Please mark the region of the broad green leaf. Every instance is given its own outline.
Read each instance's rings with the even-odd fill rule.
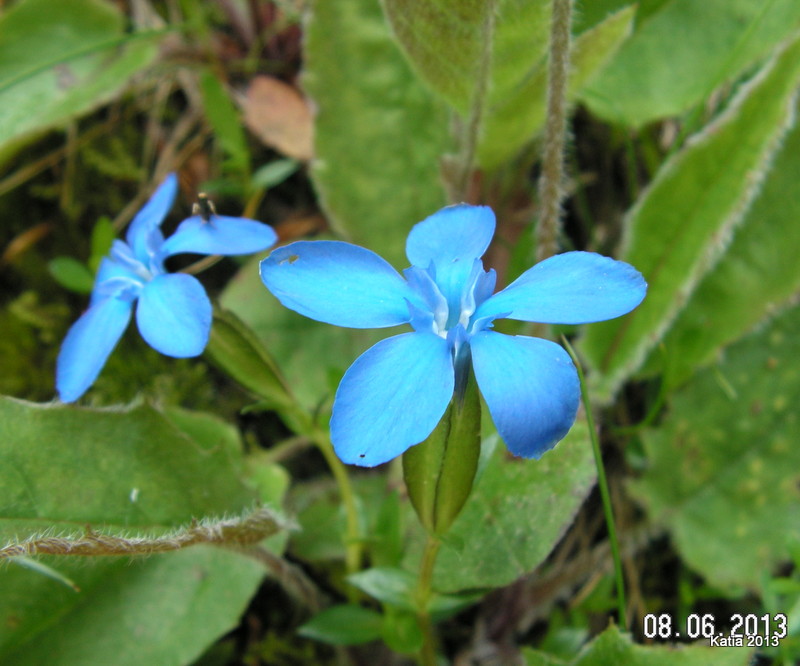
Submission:
[[[142,664],[185,664],[193,662],[215,640],[234,628],[263,577],[263,568],[253,560],[238,554],[209,546],[198,546],[183,551],[136,560],[46,558],[47,562],[77,584],[80,590],[76,592],[36,572],[16,567],[0,569],[0,662],[17,666],[34,666],[46,663],[55,666],[81,666],[85,664],[113,664],[117,666],[138,666]]]
[[[794,100],[800,78],[800,38],[787,44],[740,92],[723,114],[662,167],[650,187],[630,212],[626,221],[628,236],[622,258],[640,270],[649,284],[647,298],[635,311],[618,319],[589,326],[582,342],[582,351],[596,371],[594,378],[598,396],[607,400],[631,373],[637,370],[674,320],[705,273],[709,271],[727,248],[733,231],[746,212],[786,131],[793,120]]]
[[[240,480],[241,447],[234,430],[210,416],[174,410],[167,416],[147,406],[115,411],[35,404],[2,397],[0,404],[0,538],[5,543],[40,535],[82,536],[87,525],[101,534],[157,536],[199,517],[241,513],[251,508],[257,496]],[[135,562],[109,558],[98,559],[45,558],[45,563],[79,586],[79,594],[36,572],[19,568],[0,570],[3,593],[0,598],[0,662],[20,664],[143,663],[185,663],[200,654],[215,638],[232,627],[264,574],[259,566],[237,554],[200,546]]]
[[[433,213],[446,202],[439,174],[439,157],[447,150],[449,130],[445,111],[418,82],[389,34],[378,0],[353,0],[343,3],[314,0],[305,32],[305,66],[303,85],[315,104],[315,159],[312,163],[312,176],[323,207],[336,231],[356,243],[371,248],[401,269],[408,265],[403,253],[406,236],[412,225]]]
[[[663,364],[669,386],[678,385],[690,377],[696,366],[709,363],[721,347],[734,341],[800,290],[800,273],[797,261],[800,251],[800,190],[800,126],[796,126],[787,137],[774,162],[760,194],[751,207],[722,259],[701,281],[685,309],[680,313],[664,339],[664,355],[659,351],[652,353],[644,369],[652,371]]]
[[[339,605],[327,608],[299,628],[298,633],[302,636],[335,645],[355,645],[372,641],[381,638],[383,623],[383,618],[381,614],[373,610],[354,605]]]
[[[721,364],[701,372],[672,398],[668,415],[660,428],[647,431],[643,439],[650,467],[632,489],[645,504],[652,519],[667,526],[676,545],[686,562],[718,587],[734,590],[743,586],[758,588],[764,574],[783,559],[789,559],[789,544],[800,539],[800,422],[795,407],[800,399],[800,373],[796,362],[800,351],[800,308],[794,306],[762,331],[729,347]]]
[[[227,170],[240,174],[246,174],[249,170],[250,157],[240,115],[230,98],[222,82],[210,70],[206,69],[201,71],[199,78],[199,86],[202,97],[205,114],[214,132],[215,139],[227,158],[223,164]]]
[[[546,58],[549,36],[550,2],[545,0],[499,0],[495,8],[485,1],[465,2],[461,0],[384,0],[386,13],[399,42],[422,79],[464,117],[469,116],[476,95],[486,39],[491,40],[488,92],[478,151],[478,162],[486,169],[497,168],[533,139],[544,123],[546,94]],[[587,80],[600,69],[628,35],[634,12],[632,7],[607,18],[576,38],[573,50],[569,95],[574,96]],[[492,30],[487,23],[487,11],[495,11]]]
[[[476,480],[472,494],[447,535],[438,556],[434,572],[434,590],[446,593],[469,589],[500,587],[531,571],[546,558],[573,520],[575,514],[595,481],[595,468],[585,422],[578,422],[563,441],[539,461],[511,458],[501,442]],[[405,565],[415,571],[421,549],[417,548]]]
[[[492,41],[490,78],[494,88],[493,99],[503,100],[515,87],[522,85],[530,68],[546,54],[551,3],[546,0],[500,0],[493,9],[491,3],[480,0],[410,0],[384,0],[385,11],[397,38],[421,77],[463,115],[467,115],[472,104],[485,41],[487,11],[495,11],[493,34],[487,35]]]
[[[116,412],[54,405],[42,405],[6,398],[0,398],[0,467],[5,471],[0,478],[0,538],[9,542],[52,528],[60,534],[82,532],[83,526],[130,534],[138,529],[152,533],[188,522],[195,518],[249,510],[256,496],[240,481],[241,454],[238,443],[229,437],[207,436],[192,438],[185,431],[208,431],[210,416],[196,416],[183,411],[179,428],[175,424],[176,414],[167,416],[146,405]]]
[[[706,645],[657,645],[647,646],[634,644],[629,635],[621,632],[616,626],[610,626],[583,649],[578,656],[569,661],[562,660],[532,649],[523,650],[526,666],[618,666],[622,664],[626,666],[707,666],[712,663],[716,666],[747,666],[751,661],[753,650],[745,647],[710,647]]]
[[[391,331],[343,329],[308,319],[282,306],[263,284],[258,274],[259,258],[255,258],[246,264],[229,284],[220,299],[221,304],[245,323],[265,345],[271,356],[279,362],[281,370],[299,401],[307,407],[317,408],[324,400],[331,400],[339,380],[351,363],[372,344],[391,335]],[[264,373],[260,371],[253,379]]]
[[[613,121],[638,126],[661,117],[678,114],[699,103],[720,84],[735,77],[746,67],[769,53],[775,46],[794,32],[800,23],[800,3],[792,0],[669,0],[639,23],[636,31],[597,78],[583,91],[582,98],[596,114]]]
[[[98,0],[73,0],[69,2],[52,2],[48,0],[22,0],[0,15],[0,125],[3,129],[0,145],[0,161],[6,159],[32,135],[59,125],[113,98],[134,74],[151,63],[158,51],[153,37],[145,35],[124,35],[124,16],[109,3]]]
[[[478,162],[486,169],[496,168],[509,159],[536,136],[546,120],[547,61],[542,58],[532,67],[524,81],[502,97],[493,93],[482,130],[478,151]],[[636,7],[628,7],[608,17],[604,21],[576,37],[572,45],[570,73],[567,93],[568,99],[572,100],[587,82],[598,72],[629,35]]]

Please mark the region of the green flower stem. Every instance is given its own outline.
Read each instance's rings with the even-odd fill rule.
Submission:
[[[346,519],[345,558],[346,569],[349,574],[355,573],[361,569],[363,549],[363,541],[359,525],[359,520],[355,493],[345,466],[336,455],[327,432],[316,427],[309,435],[312,440],[324,457],[335,479],[345,509]]]
[[[536,262],[542,261],[557,253],[560,228],[561,202],[563,197],[564,161],[564,149],[567,120],[567,90],[570,60],[571,22],[572,0],[552,0],[552,10],[549,53],[546,124],[544,130],[544,144],[541,175],[539,183],[539,198],[540,212],[538,225],[536,229]]]
[[[356,496],[344,465],[335,454],[328,431],[320,427],[314,418],[298,400],[277,364],[262,343],[248,327],[232,313],[216,308],[214,315],[214,324],[206,351],[214,364],[221,368],[234,380],[259,397],[282,418],[288,427],[301,437],[305,437],[319,449],[326,461],[335,479],[346,512],[346,525],[345,544],[347,573],[355,573],[361,569],[363,546]]]
[[[617,593],[618,621],[621,627],[627,628],[627,622],[623,570],[612,507],[599,441],[593,418],[588,389],[580,362],[574,350],[569,343],[566,337],[562,335],[562,342],[570,355],[577,370],[581,389],[581,395],[584,406],[594,456],[597,469],[598,485],[600,490],[607,527],[614,565]]]
[[[429,533],[427,539],[420,565],[417,593],[418,619],[423,635],[423,644],[420,656],[420,661],[423,666],[436,666],[436,637],[429,611],[429,604],[432,593],[432,584],[434,567],[441,543],[439,539]]]

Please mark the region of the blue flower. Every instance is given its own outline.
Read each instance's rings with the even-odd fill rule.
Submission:
[[[369,250],[339,241],[300,241],[278,249],[260,264],[263,283],[285,306],[311,318],[343,327],[370,328],[409,324],[415,330],[382,340],[359,357],[345,374],[336,393],[331,421],[331,436],[337,455],[346,463],[370,467],[386,462],[425,439],[435,428],[471,366],[500,436],[514,455],[538,458],[565,436],[575,420],[580,394],[576,369],[562,347],[545,339],[504,335],[492,330],[494,319],[504,318],[543,323],[580,324],[615,318],[635,308],[646,295],[646,282],[632,266],[594,253],[570,252],[549,258],[528,270],[503,290],[494,294],[495,270],[484,271],[481,259],[494,234],[495,218],[489,207],[462,205],[446,207],[413,227],[405,244],[410,266],[401,277],[387,262]]]
[[[137,326],[145,341],[156,350],[166,355],[180,358],[200,355],[207,344],[212,318],[211,304],[200,282],[191,275],[181,273],[169,274],[164,267],[165,258],[181,253],[233,255],[262,251],[275,243],[276,235],[270,226],[252,220],[209,214],[192,216],[181,223],[173,235],[165,240],[160,227],[174,201],[177,191],[177,176],[170,174],[132,221],[127,231],[126,242],[114,240],[109,256],[101,261],[91,297],[90,306],[70,329],[63,343],[57,360],[56,386],[62,402],[72,402],[78,399],[95,380],[130,321],[135,301]]]

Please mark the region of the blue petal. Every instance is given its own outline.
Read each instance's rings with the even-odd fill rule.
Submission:
[[[384,260],[373,252],[351,244],[337,241],[299,241],[273,251],[269,257],[260,263],[261,280],[284,306],[312,319],[344,327],[359,328],[382,328],[409,322],[410,316],[407,300],[424,309],[424,304],[395,270]]]
[[[648,286],[640,273],[629,264],[590,252],[569,252],[551,257],[531,268],[505,289],[491,297],[478,308],[477,317],[498,316],[508,312],[507,318],[540,323],[580,324],[607,320],[628,313],[643,301]]]
[[[337,456],[345,463],[371,467],[387,462],[423,440],[433,431],[444,413],[453,394],[454,378],[452,355],[445,340],[436,335],[423,333],[408,333],[382,340],[360,356],[345,374],[336,394],[331,422],[331,436]]]
[[[98,269],[91,297],[90,305],[94,305],[100,301],[113,296],[125,298],[132,301],[137,297],[143,284],[142,278],[125,266],[108,258],[103,258]]]
[[[172,206],[177,193],[178,181],[175,173],[170,173],[156,190],[149,200],[140,210],[133,219],[127,230],[126,239],[128,243],[132,248],[135,256],[141,261],[146,261],[146,257],[155,251],[161,236],[154,233],[163,221]]]
[[[56,367],[56,386],[61,400],[68,403],[77,400],[91,385],[96,379],[110,354],[130,321],[132,305],[130,300],[110,297],[94,303],[73,325],[68,332],[60,349]]]
[[[435,268],[436,281],[447,301],[451,311],[460,309],[460,299],[467,279],[473,267],[474,261],[482,256],[490,244],[495,228],[495,215],[489,207],[460,204],[444,208],[414,226],[409,234],[406,245],[406,254],[412,265],[427,269],[432,262]]]
[[[178,273],[158,276],[145,285],[138,302],[136,318],[139,331],[147,343],[162,354],[179,358],[196,356],[202,353],[207,343],[211,324],[212,312],[211,304],[200,282],[192,276],[186,274]]]
[[[500,436],[515,456],[538,458],[564,437],[574,423],[579,402],[580,388],[576,370],[569,356],[558,344],[545,340],[521,336],[513,337],[490,331],[482,331],[471,338],[473,363],[476,378]]]
[[[208,221],[199,216],[193,216],[183,221],[172,235],[163,244],[161,251],[164,257],[182,253],[230,255],[248,254],[262,251],[272,246],[278,237],[270,226],[257,221],[239,217],[212,215]]]

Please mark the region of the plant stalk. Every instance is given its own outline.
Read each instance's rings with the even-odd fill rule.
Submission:
[[[420,566],[417,594],[418,618],[423,636],[423,645],[421,650],[420,659],[422,666],[436,666],[436,637],[429,611],[429,604],[432,593],[433,570],[441,543],[439,539],[429,533],[427,539]]]
[[[541,261],[557,253],[561,223],[561,204],[563,196],[564,164],[564,147],[566,139],[567,113],[567,91],[570,61],[572,0],[553,0],[550,33],[547,98],[547,108],[541,176],[539,182],[539,197],[540,213],[536,233],[536,262]]]
[[[562,334],[562,342],[572,359],[578,374],[581,390],[581,396],[584,406],[597,471],[598,485],[600,491],[607,527],[614,566],[617,595],[618,619],[619,624],[623,629],[627,629],[627,621],[623,571],[611,500],[597,433],[592,413],[588,390],[581,365],[575,352],[566,338]]]

